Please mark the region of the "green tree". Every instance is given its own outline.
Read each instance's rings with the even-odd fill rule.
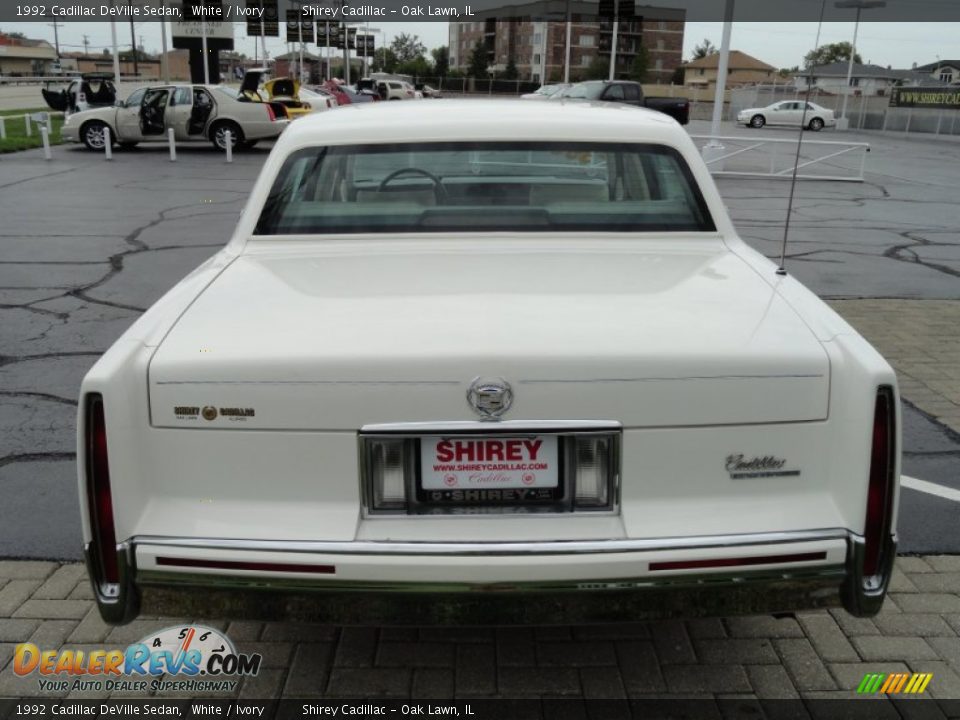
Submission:
[[[504,80],[516,80],[519,76],[519,72],[514,59],[511,55],[501,76]]]
[[[692,58],[695,60],[709,56],[718,52],[717,48],[712,43],[710,40],[705,38],[702,42],[694,47]]]
[[[372,65],[375,71],[390,73],[395,72],[398,64],[398,60],[394,52],[389,48],[382,47],[375,50]]]
[[[444,77],[448,75],[450,71],[449,60],[449,48],[446,46],[441,46],[430,51],[433,62],[433,73],[440,77]]]
[[[649,68],[649,53],[645,46],[641,45],[631,65],[629,75],[630,79],[640,82],[646,82]]]
[[[823,45],[818,48],[807,53],[804,59],[804,66],[807,70],[812,66],[820,66],[842,61],[849,61],[852,49],[851,42],[842,41],[844,42],[831,43]],[[854,63],[862,63],[862,59],[859,53],[854,53]]]
[[[396,58],[399,63],[405,63],[423,57],[426,53],[426,46],[420,41],[419,36],[402,33],[393,39],[389,47],[393,52]]]
[[[679,66],[673,71],[673,73],[670,80],[671,84],[682,85],[685,81],[685,71],[683,67]]]
[[[579,73],[579,77],[585,80],[606,80],[609,76],[609,58],[603,58],[598,55],[591,62],[583,72]]]
[[[137,48],[135,52],[132,50],[126,50],[118,52],[119,59],[122,61],[128,62],[133,60],[135,54],[137,61],[151,60],[154,59],[141,48]]]
[[[409,75],[420,78],[426,77],[432,75],[432,68],[426,58],[422,56],[414,59],[398,63],[396,71],[401,74]]]
[[[26,37],[23,33],[15,31],[11,32],[7,32],[0,30],[0,35],[15,39],[26,39]]]
[[[478,41],[475,45],[470,54],[468,65],[468,76],[475,78],[487,78],[488,56],[486,48],[482,42]]]

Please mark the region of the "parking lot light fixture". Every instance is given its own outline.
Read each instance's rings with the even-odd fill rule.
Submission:
[[[836,130],[848,130],[849,122],[846,116],[848,97],[850,91],[853,65],[856,52],[856,46],[861,10],[866,9],[882,8],[886,6],[886,0],[839,0],[834,3],[834,7],[842,9],[849,8],[856,8],[856,14],[854,32],[848,64],[848,71],[843,95],[841,115],[836,124]]]

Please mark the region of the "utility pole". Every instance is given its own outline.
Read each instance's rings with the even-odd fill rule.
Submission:
[[[83,36],[83,42],[84,52],[85,58],[89,53],[89,37],[86,33]]]
[[[58,34],[58,30],[59,24],[56,20],[52,24],[54,31],[55,41],[55,45],[57,61],[59,62],[60,58],[60,52]]]

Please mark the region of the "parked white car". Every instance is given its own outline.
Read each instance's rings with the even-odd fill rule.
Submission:
[[[376,90],[382,100],[403,100],[416,99],[416,92],[411,84],[407,82],[399,80],[376,80]]]
[[[540,100],[547,99],[572,86],[570,83],[559,83],[557,84],[551,84],[543,85],[534,92],[522,94],[519,98],[526,99]]]
[[[412,103],[352,105],[291,123],[268,157],[228,244],[158,301],[97,362],[81,384],[77,466],[88,567],[102,616],[114,624],[137,616],[141,590],[147,586],[252,589],[292,587],[334,590],[461,592],[472,590],[640,593],[663,587],[685,594],[707,586],[712,599],[730,589],[751,612],[772,601],[782,610],[838,600],[861,617],[878,612],[894,563],[899,471],[899,404],[895,374],[881,356],[827,305],[739,238],[697,148],[680,126],[660,113],[623,106],[453,99],[424,112]]]
[[[759,129],[766,125],[790,126],[799,127],[801,122],[805,122],[807,128],[816,132],[826,127],[833,127],[837,124],[833,111],[811,102],[806,102],[806,112],[803,100],[788,100],[775,103],[763,108],[750,108],[740,111],[737,116],[738,123],[742,123],[750,127]]]
[[[141,88],[135,91],[123,102],[115,106],[88,110],[68,115],[60,133],[65,142],[82,142],[89,150],[104,150],[105,129],[109,128],[111,142],[130,147],[145,141],[167,141],[168,129],[173,128],[177,142],[208,141],[221,150],[225,149],[228,130],[232,146],[253,147],[259,140],[277,138],[289,123],[287,110],[282,104],[253,99],[227,87],[218,85],[160,85]]]

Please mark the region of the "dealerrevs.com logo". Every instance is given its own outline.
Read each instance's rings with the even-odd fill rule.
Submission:
[[[13,671],[20,677],[37,674],[40,691],[67,692],[78,690],[109,692],[113,691],[176,692],[233,691],[238,683],[237,677],[258,675],[262,655],[238,653],[231,640],[218,630],[197,625],[169,627],[151,634],[125,648],[114,648],[90,651],[74,650],[44,650],[31,643],[17,645],[14,652]]]

